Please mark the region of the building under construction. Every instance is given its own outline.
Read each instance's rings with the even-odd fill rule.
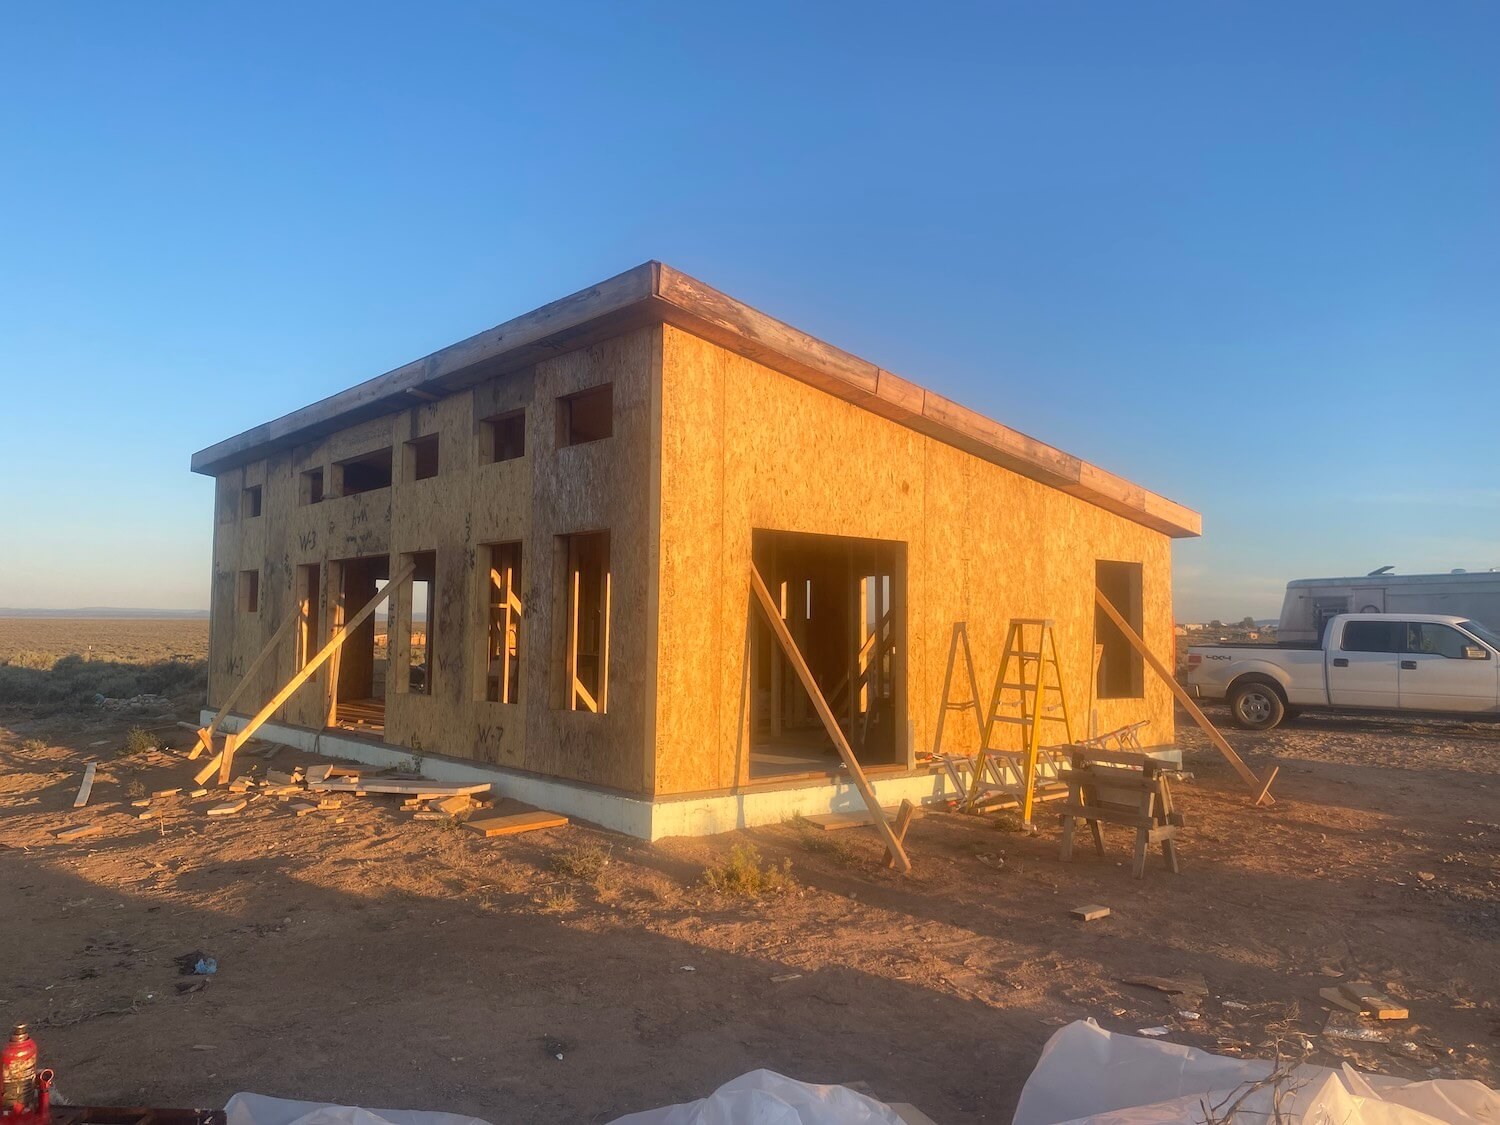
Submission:
[[[1121,631],[1095,607],[1102,591],[1163,663],[1172,665],[1170,539],[1199,534],[1197,514],[786,325],[654,261],[196,453],[191,468],[216,479],[209,707],[250,717],[316,658],[327,657],[275,710],[259,736],[372,761],[420,756],[429,775],[494,779],[500,792],[643,837],[707,832],[858,805],[834,737],[755,599],[757,575],[844,740],[883,802],[937,794],[945,781],[925,760],[942,726],[942,750],[976,748],[1011,618],[1051,619],[1065,699],[1080,730],[1140,723],[1145,746],[1173,741],[1172,697]],[[954,627],[963,621],[980,686],[972,692]]]

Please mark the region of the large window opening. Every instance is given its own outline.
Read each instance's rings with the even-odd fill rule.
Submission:
[[[1095,607],[1095,644],[1100,649],[1096,685],[1096,699],[1139,699],[1144,697],[1144,665],[1142,656],[1101,607]],[[1113,605],[1138,637],[1143,632],[1143,564],[1100,560],[1096,562],[1096,587]]]
[[[339,496],[348,496],[390,487],[392,483],[392,450],[390,447],[338,463],[334,466]]]
[[[262,511],[262,486],[257,485],[242,489],[241,497],[241,509],[240,513],[242,519],[256,518],[260,516]]]
[[[390,606],[387,598],[385,605],[366,618],[334,652],[329,662],[332,702],[329,725],[370,733],[383,733],[388,675]],[[329,630],[337,631],[374,597],[386,590],[390,572],[388,555],[341,560],[333,565]]]
[[[406,675],[397,681],[396,690],[421,695],[432,695],[434,673],[433,656],[436,627],[436,557],[434,551],[410,553],[405,559],[414,566],[414,575],[407,587],[396,600],[407,608],[404,625]],[[397,645],[392,644],[392,657],[400,655]]]
[[[563,580],[560,584],[564,598],[563,629],[562,706],[568,710],[602,713],[607,712],[610,608],[610,544],[608,531],[559,536]]]
[[[575,394],[558,399],[557,444],[559,448],[600,440],[612,436],[612,384],[604,384]]]
[[[297,572],[297,596],[301,619],[298,631],[295,664],[299,671],[320,649],[320,566],[316,564],[299,565]]]
[[[520,703],[523,609],[520,592],[522,579],[522,552],[520,543],[507,543],[488,546],[487,607],[487,662],[485,698],[491,702]]]
[[[753,535],[753,557],[786,626],[862,767],[903,766],[907,763],[905,676],[905,544],[889,541],[756,530]],[[751,609],[751,691],[749,777],[753,780],[840,772],[843,763],[790,662],[758,609]]]

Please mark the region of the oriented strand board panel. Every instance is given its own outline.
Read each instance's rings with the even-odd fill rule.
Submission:
[[[967,620],[982,696],[986,700],[999,664],[1007,621],[1013,617],[1053,617],[1077,733],[1084,733],[1094,638],[1095,561],[1106,560],[1142,563],[1144,636],[1158,653],[1171,654],[1170,541],[1165,535],[866,410],[671,326],[662,340],[660,552],[654,793],[667,794],[731,788],[744,778],[748,731],[747,669],[751,535],[754,528],[899,541],[907,544],[908,712],[915,749],[931,749],[952,622]],[[1097,702],[1101,730],[1149,718],[1144,742],[1165,745],[1174,737],[1171,694],[1148,675],[1141,698]],[[945,748],[972,749],[978,740],[972,723],[956,713],[944,732]]]
[[[217,479],[211,624],[209,705],[219,707],[283,619],[297,606],[303,566],[318,565],[317,644],[332,636],[338,597],[338,560],[389,555],[394,570],[410,552],[434,552],[436,566],[429,695],[411,691],[409,677],[388,671],[384,742],[636,792],[647,792],[653,685],[650,667],[655,571],[651,525],[656,479],[652,471],[661,329],[649,326],[467,387],[455,393],[357,424],[221,474]],[[609,707],[603,716],[557,710],[549,691],[560,674],[553,649],[560,623],[555,585],[558,536],[602,529],[610,532],[612,583]],[[486,700],[488,546],[501,543],[522,544],[523,653],[519,702],[504,704]],[[558,449],[556,423],[559,397],[604,383],[613,385],[613,434],[600,441]],[[350,496],[335,496],[335,464],[388,447],[392,452],[392,486]],[[330,710],[332,661],[295,694],[275,718],[303,727],[321,729]],[[408,667],[414,614],[410,586],[395,596],[375,628],[390,638],[389,670]],[[251,713],[296,671],[296,640],[289,637],[250,686],[239,709]],[[493,463],[487,419],[516,410],[525,411],[525,453],[513,459]],[[409,470],[407,442],[432,435],[438,437],[438,474],[418,481]],[[238,600],[239,573],[260,571],[260,608],[248,614]],[[308,503],[302,474],[321,469],[327,498]],[[242,491],[262,487],[261,516],[247,518],[240,510]]]

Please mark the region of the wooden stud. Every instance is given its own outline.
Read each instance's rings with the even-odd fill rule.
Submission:
[[[812,674],[785,625],[777,613],[775,603],[753,562],[750,569],[751,588],[771,628],[813,704],[883,838],[896,865],[903,874],[910,871],[911,863],[881,808],[877,797],[839,726]]]
[[[56,839],[63,842],[70,842],[100,832],[100,825],[90,823],[62,830],[55,834]]]
[[[197,730],[198,741],[188,755],[189,760],[194,760],[204,751],[213,752],[213,738],[219,725],[243,694],[284,637],[296,623],[304,619],[300,606],[277,627],[270,639],[262,648],[207,726]]]
[[[380,605],[414,576],[415,564],[408,563],[379,590],[369,600],[354,616],[345,623],[314,657],[310,660],[239,730],[226,738],[224,749],[220,752],[218,769],[220,784],[229,781],[235,748],[252,738],[256,730],[301,686],[314,674],[317,670]],[[201,785],[211,774],[212,770],[205,770],[195,778]]]
[[[73,804],[75,808],[83,807],[88,803],[94,781],[97,763],[91,762],[86,764],[80,788]]]
[[[1275,770],[1264,780],[1257,778],[1186,691],[1102,592],[1096,588],[1095,600],[1131,644],[1166,684],[1186,710],[1239,775],[1257,794],[1255,804],[1275,804],[1268,788],[1275,777]]]
[[[904,840],[908,829],[916,813],[916,805],[908,799],[903,799],[900,805],[895,819],[894,834],[897,840],[904,846]],[[883,861],[884,866],[891,867],[895,865],[895,857],[888,851]]]

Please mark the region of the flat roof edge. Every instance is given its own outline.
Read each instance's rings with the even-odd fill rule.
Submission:
[[[198,451],[191,458],[191,471],[212,476],[278,449],[305,442],[365,419],[403,409],[434,394],[450,394],[498,374],[583,347],[613,334],[649,323],[668,323],[917,431],[1174,538],[1200,536],[1202,519],[1196,512],[972,410],[767,315],[679,271],[653,260],[298,410]]]

